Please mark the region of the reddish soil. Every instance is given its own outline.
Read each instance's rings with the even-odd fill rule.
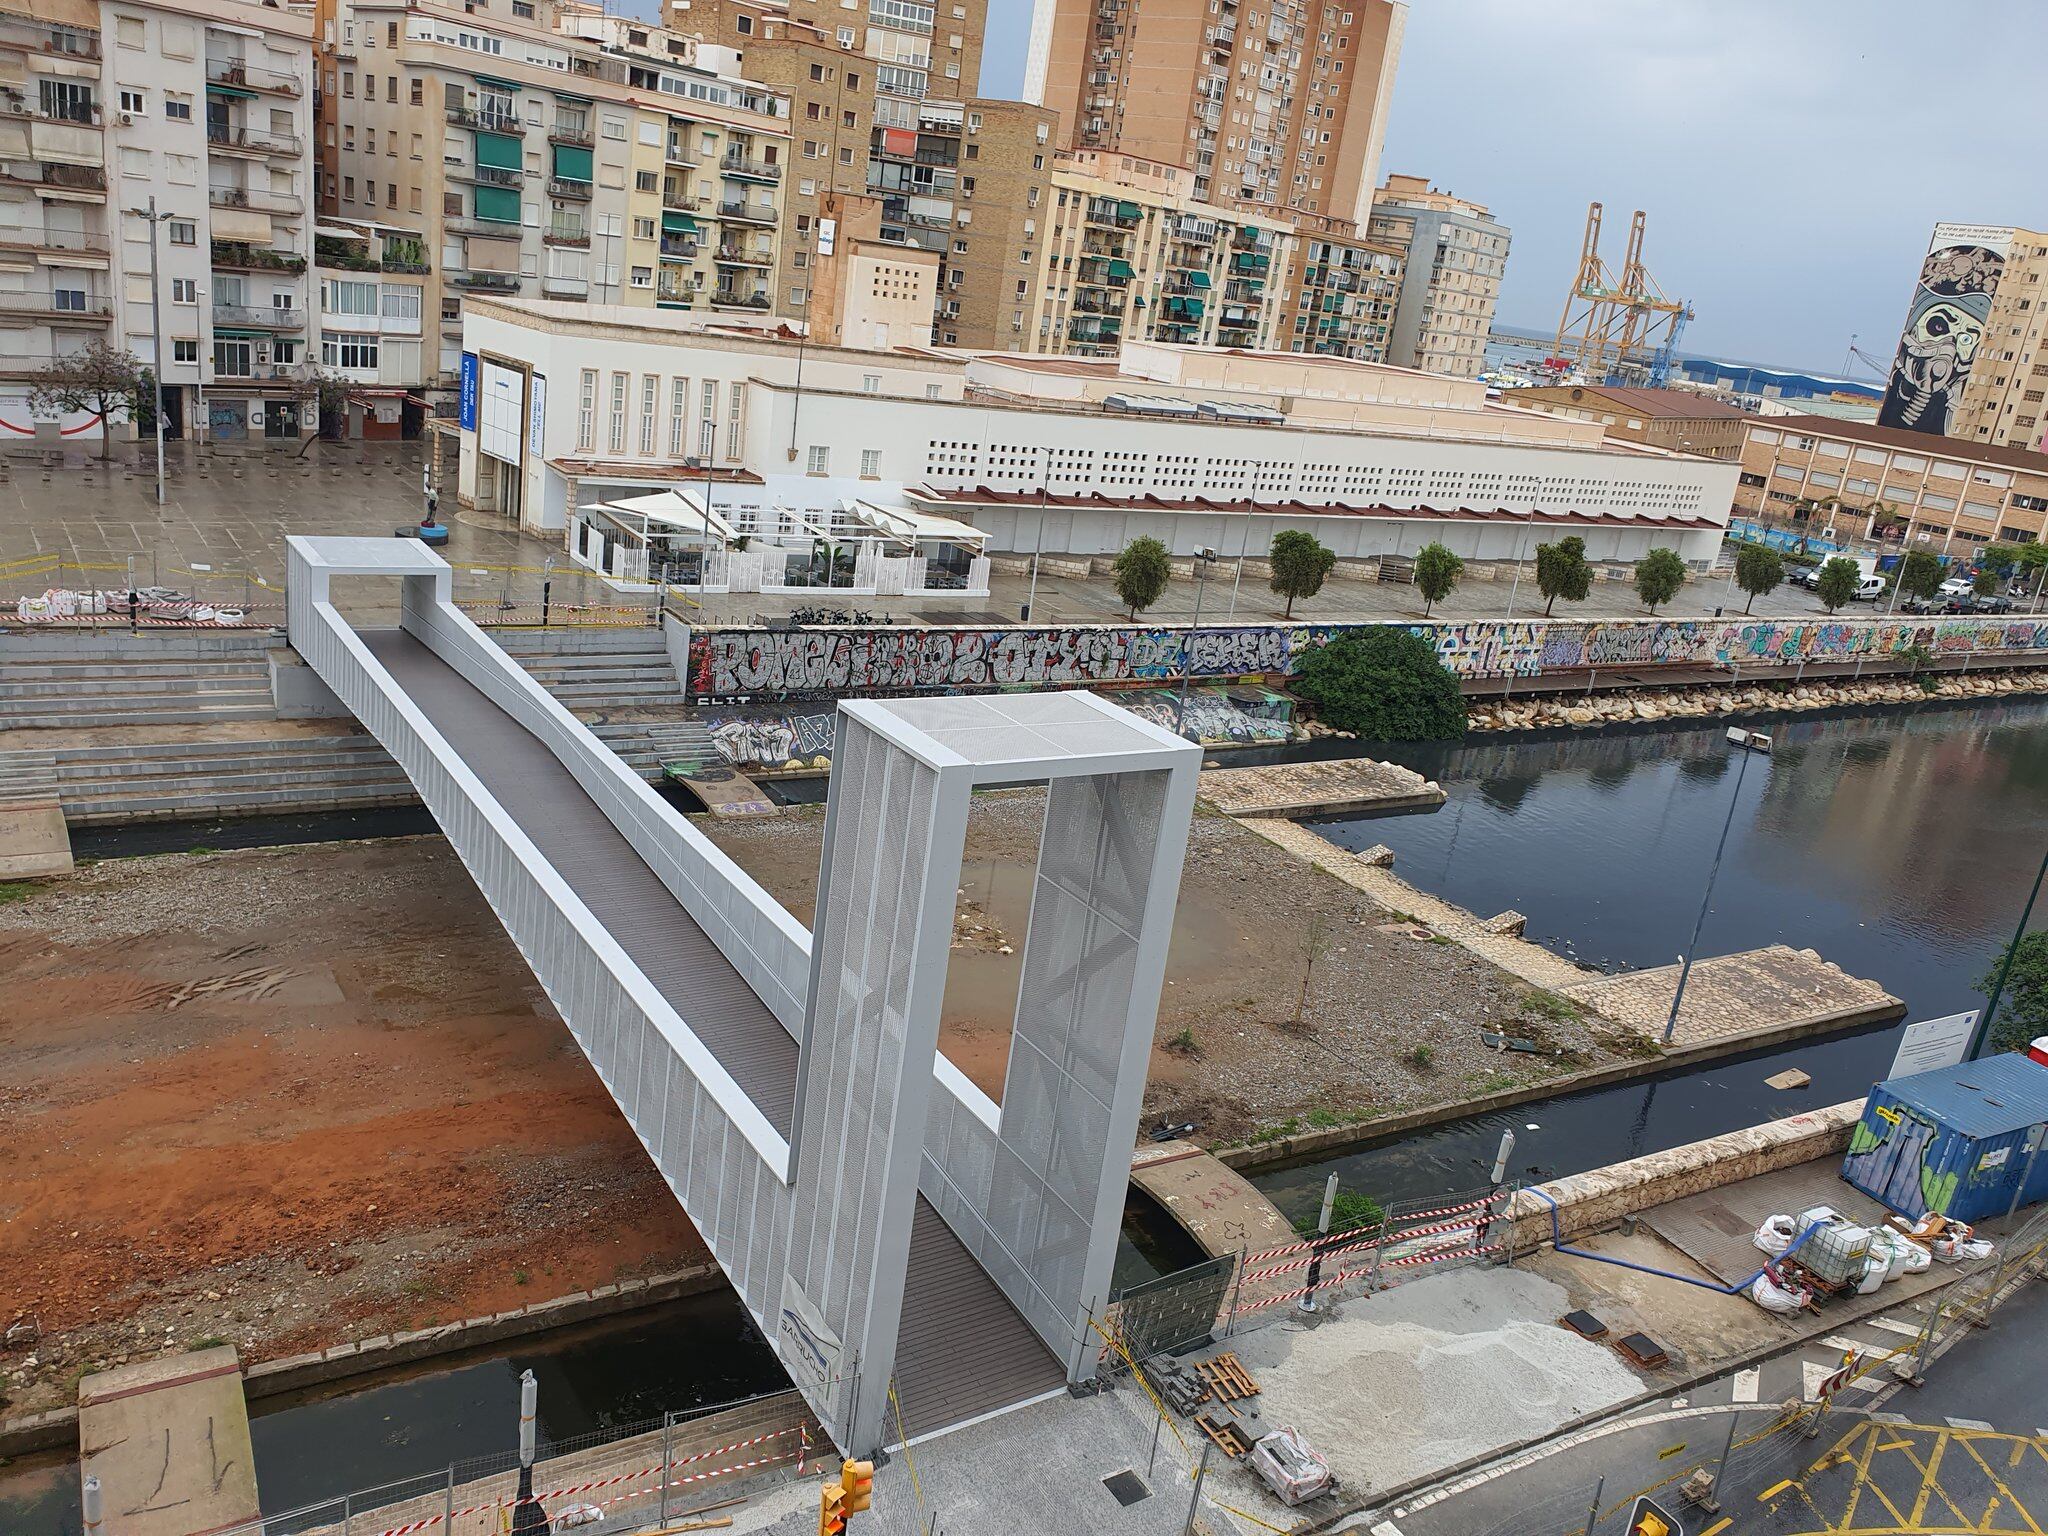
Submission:
[[[237,1344],[248,1361],[497,1310],[705,1258],[702,1244],[454,856],[437,838],[103,863],[0,909],[0,1106],[9,1170],[0,1192],[0,1328],[25,1315],[42,1329],[38,1343],[0,1356],[6,1414],[64,1403],[80,1371],[217,1336]]]

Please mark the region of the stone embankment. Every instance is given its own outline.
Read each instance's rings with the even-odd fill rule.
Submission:
[[[1844,707],[2048,693],[2048,669],[1972,676],[1951,674],[1925,679],[1931,686],[1905,679],[1817,679],[1797,684],[1713,685],[1648,694],[1632,693],[1591,697],[1544,697],[1475,703],[1468,708],[1470,729],[1484,731],[1604,726],[1613,724],[1791,712]]]

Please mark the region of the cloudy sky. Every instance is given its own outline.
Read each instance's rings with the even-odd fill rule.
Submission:
[[[1868,353],[1889,356],[1932,225],[1941,220],[2048,227],[2048,0],[1412,0],[1384,164],[1486,203],[1515,233],[1499,314],[1505,323],[1554,330],[1577,255],[1588,200],[1606,205],[1605,257],[1618,266],[1632,209],[1649,213],[1646,265],[1665,290],[1697,307],[1684,349],[1807,368],[1838,370],[1853,332]],[[1017,94],[1030,0],[992,0],[983,94]]]

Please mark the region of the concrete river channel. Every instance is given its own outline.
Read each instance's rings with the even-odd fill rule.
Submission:
[[[1776,751],[1749,763],[1699,953],[1724,953],[1779,942],[1812,948],[1852,973],[1879,981],[1920,1019],[1975,1006],[1974,982],[2009,935],[2048,841],[2048,700],[1802,715],[1770,723]],[[1722,724],[1684,723],[1584,734],[1475,738],[1463,746],[1373,748],[1442,782],[1450,800],[1434,814],[1319,820],[1314,829],[1345,848],[1387,843],[1407,881],[1482,914],[1513,908],[1528,915],[1528,937],[1603,970],[1671,963],[1686,945],[1737,777]],[[513,1438],[518,1372],[538,1372],[544,1437],[556,1440],[783,1385],[772,1358],[730,1293],[718,1292],[313,1396],[254,1404],[254,1439],[264,1505],[274,1511],[507,1447]],[[1789,1045],[1606,1089],[1549,1098],[1249,1176],[1290,1216],[1311,1208],[1328,1173],[1381,1198],[1417,1196],[1479,1182],[1503,1128],[1517,1131],[1514,1176],[1539,1180],[1598,1166],[1859,1094],[1888,1068],[1896,1037],[1890,1028]],[[82,857],[430,831],[420,810],[86,831]],[[75,1470],[54,1458],[0,1473],[0,1528],[15,1536],[67,1536],[78,1529]],[[1132,1208],[1119,1273],[1135,1280],[1193,1259],[1192,1246],[1158,1216]],[[1811,1087],[1781,1094],[1762,1080],[1785,1065],[1809,1072]]]

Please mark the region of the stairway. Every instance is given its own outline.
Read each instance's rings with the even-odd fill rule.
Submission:
[[[536,630],[494,630],[487,633],[564,706],[578,712],[665,705],[681,706],[682,690],[661,631],[652,626],[574,631]]]
[[[75,824],[235,814],[281,813],[414,802],[416,795],[403,770],[365,733],[171,743],[130,743],[0,751],[0,786],[41,776],[53,784],[68,821]]]
[[[0,730],[46,728],[77,730],[105,726],[202,723],[275,717],[267,660],[262,649],[243,653],[196,657],[187,655],[67,658],[41,653],[0,663]]]
[[[692,765],[723,762],[707,726],[697,720],[681,719],[670,721],[599,722],[591,724],[591,731],[642,778],[661,779],[665,765]]]

